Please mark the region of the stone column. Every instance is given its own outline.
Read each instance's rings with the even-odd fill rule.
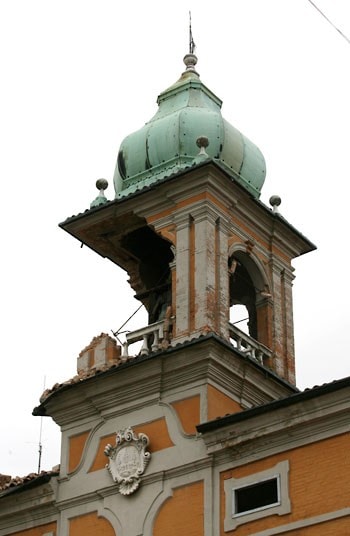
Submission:
[[[210,210],[206,202],[196,209],[191,211],[194,221],[195,230],[194,245],[194,295],[195,299],[194,316],[194,327],[196,332],[205,333],[215,331],[216,321],[216,276],[215,234],[217,214]]]
[[[284,347],[284,332],[283,315],[284,317],[283,307],[284,307],[282,294],[281,277],[284,267],[274,258],[270,263],[273,299],[273,338],[272,336],[273,345],[272,349],[274,353],[274,357],[273,368],[278,375],[285,378],[284,355],[285,348]]]
[[[274,259],[270,264],[271,271],[273,302],[273,350],[275,355],[274,364],[274,368],[277,374],[292,383],[295,383],[294,343],[293,328],[292,291],[293,272],[291,268]]]
[[[293,309],[292,286],[294,278],[293,272],[293,268],[285,268],[282,274],[282,278],[281,282],[283,291],[284,319],[284,330],[285,352],[285,368],[286,378],[290,383],[295,383],[295,367],[294,334]]]
[[[229,284],[228,261],[228,246],[229,226],[226,218],[221,217],[216,220],[216,289],[217,329],[218,334],[227,340],[229,340],[229,325],[230,307]]]
[[[192,222],[189,213],[177,213],[174,218],[174,222],[176,226],[176,268],[175,287],[173,290],[173,310],[175,313],[175,322],[174,339],[188,335],[190,330],[190,301],[191,297],[190,280],[190,238]]]
[[[201,202],[174,216],[174,222],[176,226],[176,263],[175,288],[173,292],[173,310],[176,316],[175,320],[174,339],[179,341],[192,336],[213,332],[229,340],[229,331],[228,327],[229,315],[228,245],[228,223],[210,202]]]

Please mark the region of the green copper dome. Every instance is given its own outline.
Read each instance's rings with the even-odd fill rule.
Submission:
[[[221,114],[221,101],[200,80],[195,68],[197,60],[193,54],[188,54],[184,59],[186,70],[175,84],[160,94],[157,101],[159,106],[157,113],[144,127],[126,137],[121,144],[114,176],[114,184],[117,197],[122,197],[180,171],[198,162],[199,149],[196,142],[199,137],[206,137],[210,141],[205,153],[208,157],[216,161],[255,197],[259,197],[266,173],[264,157],[257,147],[224,119]]]

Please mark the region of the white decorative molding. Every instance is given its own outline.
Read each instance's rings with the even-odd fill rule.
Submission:
[[[264,345],[242,331],[238,327],[231,323],[228,324],[229,329],[229,333],[230,341],[235,348],[246,355],[247,355],[258,362],[262,365],[273,356],[272,351]]]
[[[287,460],[278,463],[274,466],[258,473],[254,473],[242,478],[232,478],[224,481],[225,501],[225,507],[224,532],[235,530],[241,524],[246,523],[272,515],[284,515],[291,512],[291,504],[289,496],[289,461]],[[270,479],[278,477],[278,501],[270,506],[253,510],[240,514],[235,514],[234,501],[234,496],[235,490],[244,487]]]
[[[148,437],[144,434],[135,434],[131,427],[116,432],[116,445],[114,446],[107,444],[104,451],[105,455],[109,458],[109,463],[106,465],[114,481],[118,484],[119,492],[123,495],[129,495],[133,493],[138,489],[141,480],[141,476],[144,472],[146,467],[150,460],[151,454],[146,449],[149,443]]]
[[[330,512],[309,518],[303,519],[290,523],[286,525],[281,525],[274,527],[252,534],[252,536],[276,536],[287,533],[293,531],[317,525],[321,525],[321,523],[328,522],[350,516],[350,508],[345,508],[334,512]],[[321,530],[319,533],[321,534]]]
[[[129,354],[129,346],[134,343],[139,341],[143,341],[142,346],[139,353],[144,356],[152,352],[155,352],[167,346],[168,342],[165,338],[165,334],[168,338],[169,326],[172,320],[171,319],[163,320],[150,324],[142,328],[140,328],[132,332],[127,333],[125,342],[123,345],[123,349],[121,359],[124,362],[128,360]],[[150,347],[149,339],[152,334],[152,343]]]

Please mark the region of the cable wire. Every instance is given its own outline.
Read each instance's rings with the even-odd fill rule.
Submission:
[[[308,0],[309,3],[319,12],[334,29],[350,44],[350,39],[337,27],[335,25],[321,10],[312,0]]]
[[[113,335],[117,337],[117,336],[120,332],[120,331],[129,321],[141,308],[143,306],[142,302],[138,307],[120,327],[117,331],[115,331],[111,330],[113,334]]]

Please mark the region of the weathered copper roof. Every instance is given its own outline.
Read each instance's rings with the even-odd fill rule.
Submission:
[[[170,174],[178,173],[196,161],[199,152],[197,142],[198,138],[205,137],[210,141],[206,149],[208,157],[216,160],[246,188],[257,199],[265,179],[266,170],[264,157],[255,145],[222,117],[221,110],[222,101],[202,83],[194,67],[197,61],[193,54],[187,54],[184,59],[186,70],[175,84],[160,94],[158,98],[158,111],[142,128],[126,137],[120,147],[114,177],[114,182],[117,198],[133,193],[141,185],[146,186],[157,182]]]

